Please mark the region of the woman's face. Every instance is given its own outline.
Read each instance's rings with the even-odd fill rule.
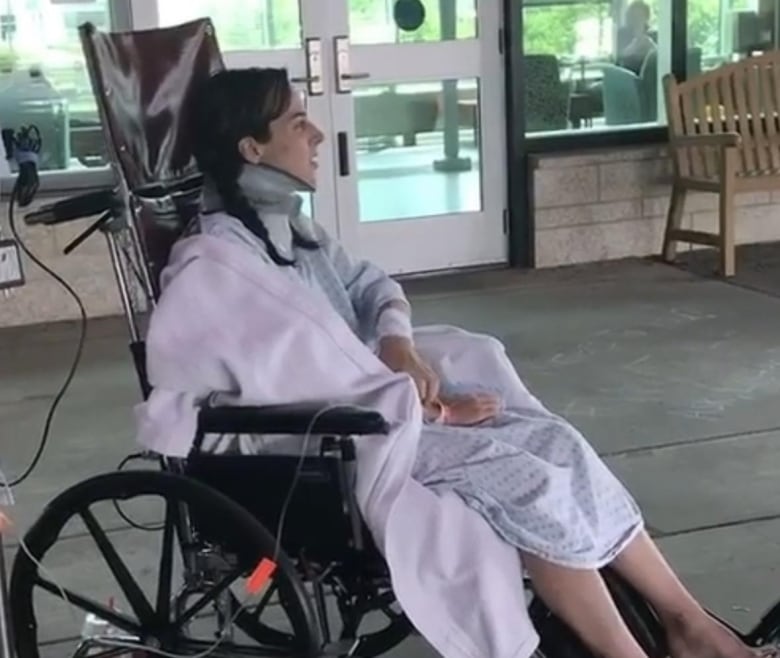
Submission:
[[[246,138],[240,142],[239,149],[246,160],[253,164],[265,164],[284,171],[303,181],[312,187],[316,187],[317,153],[318,146],[323,140],[323,133],[308,118],[301,94],[293,90],[290,104],[284,113],[270,124],[270,140],[264,143],[258,142],[252,138]]]

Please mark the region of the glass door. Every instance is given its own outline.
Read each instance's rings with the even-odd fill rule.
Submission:
[[[504,221],[506,190],[502,55],[500,47],[500,3],[495,0],[330,0],[328,77],[333,81],[331,133],[336,153],[335,169],[340,238],[350,250],[373,260],[393,273],[426,271],[506,261],[507,248]]]
[[[154,3],[143,0],[133,0],[142,5],[133,14],[133,27],[169,26],[208,16],[214,23],[219,44],[228,68],[261,67],[281,67],[287,69],[294,87],[304,94],[309,115],[328,135],[330,122],[329,81],[325,79],[323,71],[325,41],[321,35],[321,27],[328,19],[324,0],[186,0],[158,0]],[[334,157],[327,157],[327,142],[319,160],[317,194],[304,196],[304,210],[334,236],[338,235]]]
[[[296,87],[306,94],[309,114],[327,136],[320,149],[317,193],[306,202],[311,215],[352,252],[371,259],[393,273],[426,271],[506,261],[507,252],[503,221],[506,192],[502,55],[500,51],[500,4],[495,0],[186,0],[131,0],[134,27],[168,26],[207,15],[214,21],[220,46],[229,67],[270,66],[287,68]]]

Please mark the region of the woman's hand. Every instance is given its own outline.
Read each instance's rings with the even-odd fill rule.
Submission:
[[[436,374],[421,358],[414,348],[412,341],[403,337],[389,336],[381,339],[379,347],[379,358],[392,370],[396,372],[404,372],[410,375],[417,386],[421,401],[425,405],[431,404],[437,400],[439,394],[440,382]]]
[[[459,426],[472,426],[493,419],[501,412],[503,405],[502,399],[495,394],[480,393],[476,394],[441,400],[444,412],[441,421],[445,424]]]

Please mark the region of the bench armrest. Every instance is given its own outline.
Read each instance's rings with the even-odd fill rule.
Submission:
[[[742,142],[741,136],[737,133],[718,133],[711,134],[676,136],[670,139],[670,147],[674,149],[678,148],[705,147],[735,148],[740,146]]]
[[[199,412],[198,429],[200,434],[286,434],[303,435],[309,433],[341,436],[360,435],[385,434],[389,433],[389,425],[380,413],[359,407],[345,405],[323,411],[324,406],[320,404],[268,406],[229,406],[205,407]]]

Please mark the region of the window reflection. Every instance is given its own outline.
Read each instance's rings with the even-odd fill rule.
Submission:
[[[688,37],[689,51],[696,51],[700,53],[699,68],[689,66],[688,76],[694,75],[704,70],[709,70],[763,51],[778,48],[778,0],[722,0],[715,2],[704,0],[689,0],[688,27]]]
[[[671,0],[606,0],[572,1],[527,0],[524,6],[523,22],[524,82],[526,101],[526,131],[531,134],[567,131],[601,130],[656,124],[664,120],[659,94],[660,80],[670,70]]]
[[[109,0],[53,4],[48,0],[5,0],[0,16],[0,121],[5,128],[17,128],[23,125],[36,124],[44,140],[40,163],[41,170],[80,169],[105,165],[105,147],[94,98],[85,65],[77,29],[83,22],[91,22],[101,29],[109,29],[111,21]]]

